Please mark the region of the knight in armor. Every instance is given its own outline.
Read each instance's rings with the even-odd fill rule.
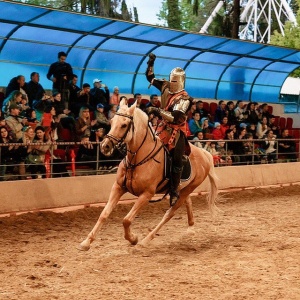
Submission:
[[[160,115],[166,124],[167,127],[171,132],[170,138],[167,143],[168,143],[172,159],[170,195],[170,205],[173,206],[179,198],[179,188],[181,176],[183,168],[183,156],[185,153],[185,148],[187,141],[185,132],[186,128],[187,112],[194,101],[194,99],[188,95],[184,88],[185,88],[185,72],[182,68],[176,67],[171,71],[169,81],[164,79],[156,79],[154,73],[154,63],[156,58],[155,54],[151,53],[150,52],[147,64],[146,77],[150,84],[154,86],[161,91],[161,108],[150,107],[148,113],[155,111]]]

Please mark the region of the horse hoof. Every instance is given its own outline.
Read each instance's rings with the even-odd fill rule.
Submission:
[[[136,238],[132,240],[131,243],[133,245],[137,245],[138,241],[138,237],[134,237]]]
[[[90,249],[90,245],[88,241],[84,240],[86,241],[84,241],[77,246],[76,248],[81,251],[88,251]]]

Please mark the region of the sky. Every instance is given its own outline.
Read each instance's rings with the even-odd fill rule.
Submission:
[[[162,6],[162,0],[126,0],[127,7],[133,11],[133,7],[134,5],[137,9],[139,18],[139,22],[149,24],[155,25],[160,24],[156,16],[159,12]]]

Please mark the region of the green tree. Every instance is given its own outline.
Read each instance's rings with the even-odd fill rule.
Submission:
[[[181,12],[179,9],[179,0],[167,0],[167,10],[168,8],[167,19],[168,27],[171,28],[177,29],[181,29]]]

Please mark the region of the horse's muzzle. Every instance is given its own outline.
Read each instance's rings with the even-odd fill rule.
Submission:
[[[107,138],[103,140],[100,144],[100,150],[103,155],[107,156],[111,156],[113,153],[114,149],[114,145],[110,139]]]

